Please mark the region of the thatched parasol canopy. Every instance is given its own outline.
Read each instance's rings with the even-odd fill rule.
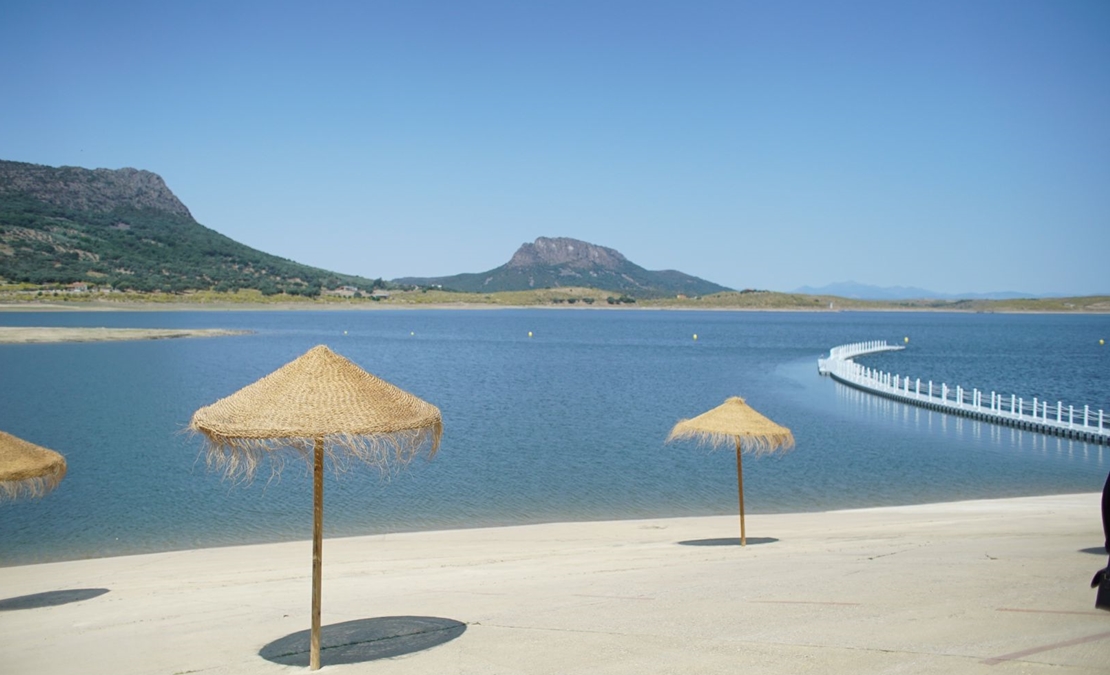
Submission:
[[[261,458],[285,447],[313,458],[313,583],[310,643],[310,669],[320,668],[320,634],[322,567],[323,473],[325,455],[330,455],[336,468],[344,468],[348,459],[357,459],[384,469],[409,462],[425,445],[433,455],[438,448],[442,432],[442,420],[438,408],[374,376],[324,346],[317,346],[293,361],[245,388],[195,412],[189,427],[207,437],[209,463],[224,468],[228,475],[252,476]],[[280,470],[280,458],[274,468]]]
[[[695,439],[702,444],[708,444],[715,448],[727,443],[735,443],[741,531],[741,545],[746,545],[746,533],[744,519],[743,481],[741,456],[743,452],[759,455],[790,450],[794,445],[794,437],[789,429],[777,424],[754,410],[741,397],[730,397],[721,405],[694,418],[680,421],[675,425],[667,438],[667,442],[683,439]]]
[[[794,439],[790,430],[772,421],[753,409],[741,397],[730,397],[721,405],[694,418],[679,421],[670,432],[667,441],[695,438],[699,442],[717,448],[724,444],[739,443],[743,451],[758,455],[789,450],[794,446]]]
[[[323,439],[326,452],[336,461],[352,457],[383,468],[408,462],[422,447],[429,446],[429,455],[437,451],[442,431],[441,415],[438,408],[371,374],[345,358],[321,345],[243,389],[195,412],[190,427],[207,438],[210,461],[233,475],[251,477],[262,455],[287,447],[308,455],[317,439]]]
[[[65,475],[67,466],[64,458],[60,453],[28,442],[4,432],[0,431],[0,498],[39,497],[53,490]]]

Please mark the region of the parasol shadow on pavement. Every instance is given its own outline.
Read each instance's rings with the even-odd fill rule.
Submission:
[[[730,537],[728,538],[713,538],[681,541],[677,542],[678,545],[689,546],[742,546],[740,537]],[[780,541],[776,538],[768,537],[750,537],[746,539],[746,545],[756,545],[774,543]]]
[[[108,588],[84,588],[49,591],[9,598],[0,599],[0,612],[57,606],[91,599],[109,592]]]
[[[336,665],[361,663],[405,655],[429,649],[453,640],[466,632],[467,624],[451,619],[421,616],[393,616],[362,619],[323,626],[320,632],[321,665]],[[259,652],[259,656],[274,663],[302,667],[309,666],[310,650],[310,630],[303,630],[285,636],[267,644]]]

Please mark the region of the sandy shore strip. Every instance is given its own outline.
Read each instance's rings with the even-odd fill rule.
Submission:
[[[1009,673],[1107,673],[1110,668],[1110,612],[1094,610],[1090,577],[1106,563],[1097,493],[815,513],[748,516],[749,546],[738,547],[736,516],[539,525],[327,539],[324,548],[324,671],[334,673]],[[307,638],[297,639],[309,627],[311,544],[306,541],[0,568],[0,647],[4,672],[44,675],[71,673],[304,673],[292,663],[307,663]]]
[[[0,344],[54,343],[63,342],[90,342],[168,339],[178,338],[227,336],[248,334],[252,331],[219,329],[157,329],[78,327],[0,327]]]

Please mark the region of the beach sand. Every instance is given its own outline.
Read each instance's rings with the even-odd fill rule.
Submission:
[[[0,344],[52,343],[63,342],[91,342],[162,339],[193,337],[214,337],[247,334],[251,331],[218,329],[151,329],[84,327],[0,327]]]
[[[324,673],[1110,673],[1110,612],[1096,611],[1089,579],[1104,564],[1098,493],[813,513],[748,516],[749,546],[739,548],[736,516],[557,524],[371,536],[325,540],[323,614],[325,643],[348,622],[343,647],[323,650]],[[309,627],[311,544],[307,541],[0,568],[0,672],[45,675],[67,673],[286,673],[306,670],[260,657],[287,653],[307,664],[297,647],[265,646]],[[84,600],[48,605],[80,590],[89,589]],[[405,638],[388,638],[414,626],[424,632]]]

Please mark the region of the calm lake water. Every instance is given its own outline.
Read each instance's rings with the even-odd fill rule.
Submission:
[[[604,310],[377,311],[0,313],[0,325],[251,329],[255,333],[239,337],[83,344],[0,345],[0,429],[66,454],[70,472],[57,490],[43,499],[0,504],[0,565],[311,537],[311,481],[303,463],[290,461],[279,479],[236,485],[206,471],[199,439],[183,433],[194,410],[234,392],[321,343],[442,409],[445,427],[442,449],[432,461],[419,460],[386,481],[370,468],[326,477],[325,536],[544,522],[736,513],[735,455],[663,440],[677,419],[698,415],[732,395],[743,395],[757,410],[793,430],[798,447],[786,455],[745,460],[746,509],[752,514],[1100,490],[1110,467],[1110,449],[951,417],[864,395],[817,375],[816,360],[834,345],[863,340],[911,338],[908,350],[862,359],[868,365],[925,379],[1110,410],[1110,345],[1110,316],[913,313],[785,313]]]

